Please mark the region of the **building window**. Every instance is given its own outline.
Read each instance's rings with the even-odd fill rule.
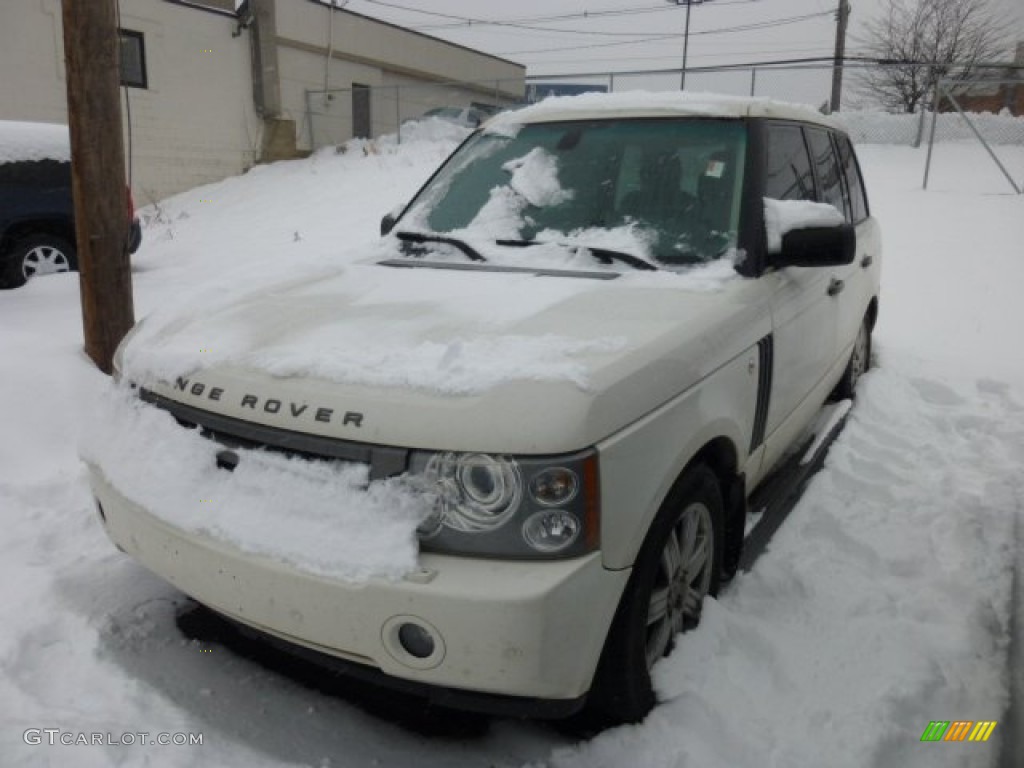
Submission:
[[[144,38],[143,33],[131,30],[119,29],[120,47],[120,80],[122,85],[139,88],[147,88],[147,77]]]

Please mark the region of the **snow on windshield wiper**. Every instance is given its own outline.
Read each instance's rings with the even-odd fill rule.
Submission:
[[[486,258],[470,245],[456,238],[436,234],[405,231],[397,231],[394,236],[403,241],[421,244],[429,242],[433,242],[445,244],[453,246],[467,256],[471,260],[479,262],[487,262]]]
[[[605,264],[610,264],[615,261],[621,262],[640,270],[657,271],[659,267],[643,259],[628,253],[604,248],[572,243],[560,243],[552,241],[501,239],[494,242],[499,245],[517,247],[525,247],[548,244],[554,244],[571,249],[587,251],[598,260]]]

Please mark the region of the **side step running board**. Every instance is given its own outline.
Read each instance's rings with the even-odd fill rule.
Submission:
[[[826,407],[819,418],[815,430],[768,479],[763,482],[748,501],[748,521],[753,521],[753,525],[746,534],[739,564],[740,571],[749,572],[758,558],[765,552],[770,541],[799,499],[811,477],[821,468],[829,448],[843,427],[852,402],[845,400]]]

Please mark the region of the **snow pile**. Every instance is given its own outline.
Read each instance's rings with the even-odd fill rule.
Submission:
[[[782,246],[782,238],[795,229],[838,226],[846,222],[843,214],[831,204],[799,200],[778,200],[764,197],[764,206],[767,249],[769,253],[780,253]]]
[[[67,125],[28,122],[0,121],[0,164],[19,161],[35,161],[49,159],[64,162],[70,161],[70,145]]]
[[[389,134],[376,140],[377,147],[389,149],[398,146],[402,143],[415,142],[461,142],[472,132],[470,128],[436,116],[431,116],[403,123],[400,128],[400,136],[395,134]]]
[[[674,653],[655,668],[655,686],[662,703],[640,728],[609,731],[580,749],[555,754],[556,768],[634,765],[799,766],[932,768],[988,765],[996,750],[994,744],[944,752],[919,744],[921,735],[931,719],[999,720],[1006,702],[1006,668],[1014,524],[1024,492],[1015,465],[1024,458],[1024,423],[1002,421],[999,392],[964,381],[942,385],[918,365],[885,354],[881,368],[867,376],[843,433],[829,453],[825,470],[812,481],[797,510],[774,537],[769,554],[705,606],[699,630],[683,637]]]
[[[254,450],[236,449],[242,459],[233,472],[218,469],[216,455],[222,446],[192,430],[183,429],[170,414],[141,402],[136,393],[123,388],[107,392],[95,409],[81,444],[82,458],[94,464],[129,499],[176,528],[209,536],[246,552],[285,562],[305,571],[358,583],[374,577],[396,580],[415,569],[418,550],[416,527],[429,515],[434,500],[400,479],[368,482],[368,466],[325,461],[317,462]]]

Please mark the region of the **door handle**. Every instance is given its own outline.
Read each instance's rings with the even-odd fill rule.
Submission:
[[[827,292],[829,296],[835,296],[842,292],[845,287],[844,281],[837,278],[831,278],[828,287]]]
[[[871,266],[873,262],[873,255],[866,255],[862,257],[860,262],[860,266],[865,269]]]

